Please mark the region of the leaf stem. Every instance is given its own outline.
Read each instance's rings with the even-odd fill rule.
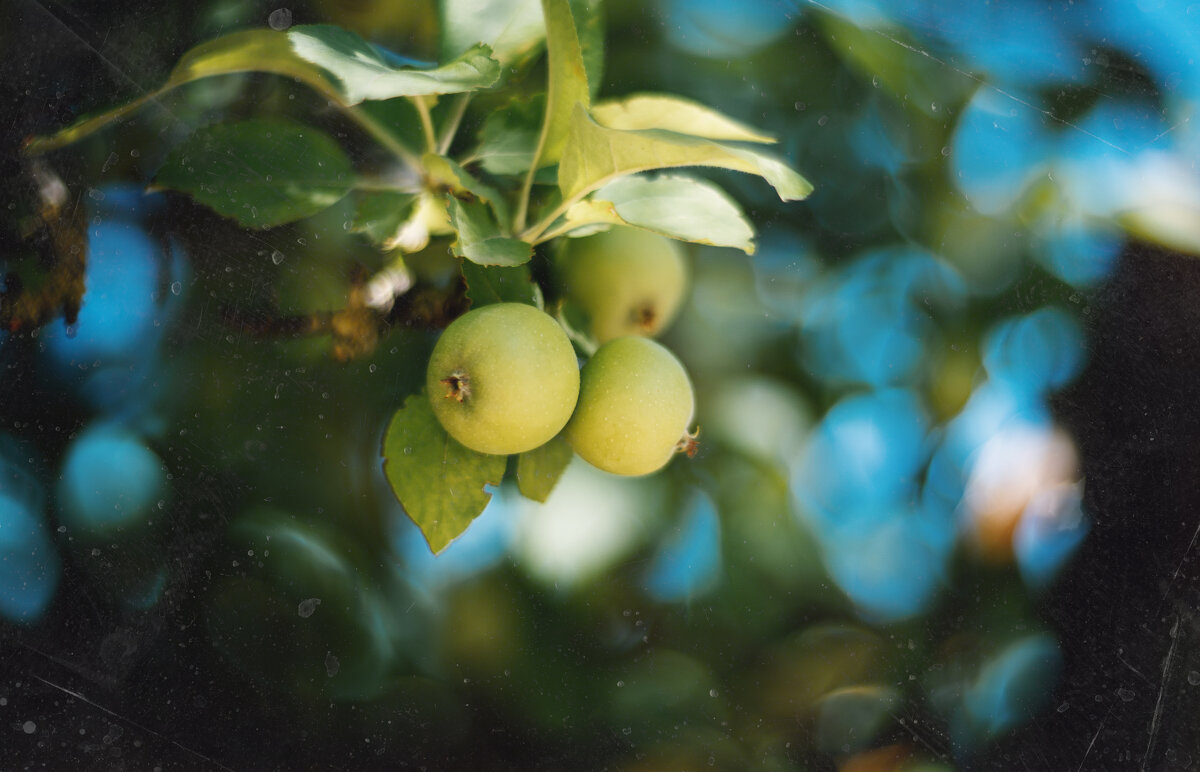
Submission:
[[[355,122],[383,147],[394,155],[404,164],[415,170],[420,170],[422,166],[419,158],[381,123],[358,105],[346,106],[336,99],[330,100],[343,110],[345,114]]]
[[[518,207],[514,217],[513,228],[513,232],[519,232],[524,229],[528,211],[529,201],[531,194],[533,182],[537,171],[537,159],[540,153],[534,153],[533,162],[523,183],[518,202]]]
[[[448,119],[442,128],[441,135],[438,140],[436,152],[441,155],[446,155],[455,137],[472,97],[471,92],[464,92],[457,95]]]
[[[557,307],[553,315],[568,337],[572,341],[589,357],[595,353],[599,346],[595,339],[588,335],[577,330],[569,323],[564,312],[561,302]]]
[[[414,195],[420,192],[420,188],[398,182],[391,182],[384,180],[363,177],[358,179],[353,185],[354,190],[366,192],[386,192],[410,194]]]
[[[412,101],[418,112],[428,152],[437,152],[438,145],[434,130],[429,106],[424,96],[414,96]]]
[[[531,243],[540,243],[538,239],[553,223],[557,219],[562,216],[575,204],[584,197],[582,195],[578,195],[564,201],[544,218],[536,224],[525,230],[520,234],[520,238]]]
[[[539,235],[531,243],[535,246],[542,243],[550,241],[584,225],[580,223],[568,223]]]
[[[364,110],[360,104],[347,105],[338,92],[326,83],[315,79],[307,82],[315,90],[340,109],[381,145],[399,159],[402,163],[419,172],[422,168],[421,160],[382,124],[374,117]]]

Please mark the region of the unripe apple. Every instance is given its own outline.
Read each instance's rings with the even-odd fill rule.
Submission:
[[[579,456],[600,469],[620,475],[646,475],[663,467],[677,449],[688,449],[691,439],[687,429],[693,417],[694,401],[692,385],[681,363],[669,350],[647,338],[632,336],[613,340],[601,346],[582,369],[578,406],[566,428],[566,438]]]
[[[567,240],[564,257],[564,274],[567,294],[591,316],[593,335],[599,343],[629,335],[655,336],[674,319],[686,294],[687,284],[687,268],[681,247],[674,241],[650,232],[628,227],[616,227],[592,236]]]
[[[534,307],[518,303],[499,303],[475,309],[455,320],[443,333],[432,352],[427,373],[427,388],[434,412],[442,426],[456,441],[477,452],[501,455],[519,453],[539,447],[557,435],[571,416],[579,393],[580,378],[576,355],[564,331],[550,316]]]

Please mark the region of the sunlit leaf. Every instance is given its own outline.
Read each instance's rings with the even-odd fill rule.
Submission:
[[[1162,201],[1153,206],[1143,206],[1118,213],[1118,222],[1132,234],[1138,237],[1184,253],[1200,256],[1200,210],[1183,201]]]
[[[690,166],[714,166],[762,176],[785,201],[802,199],[812,191],[811,184],[783,162],[758,151],[726,145],[710,140],[661,130],[627,131],[606,128],[595,122],[581,106],[577,106],[571,118],[569,138],[559,166],[559,184],[564,200],[577,198],[604,185],[620,176],[656,169]]]
[[[331,85],[328,78],[318,68],[295,56],[286,33],[265,29],[240,31],[200,44],[183,55],[161,87],[122,106],[89,116],[52,135],[31,140],[25,147],[28,153],[40,153],[66,146],[123,117],[174,88],[196,80],[213,76],[254,71],[273,73],[295,78],[318,90],[327,90]]]
[[[301,219],[321,211],[339,200],[350,191],[357,178],[349,160],[334,140],[319,130],[287,120],[275,118],[214,125],[199,130],[169,155],[154,181],[155,186],[184,192],[221,214],[250,227],[267,228]]]
[[[440,0],[442,24],[441,56],[445,59],[454,57],[475,43],[483,43],[491,47],[494,58],[507,67],[518,64],[536,54],[546,41],[546,27],[540,0]],[[570,0],[586,72],[594,94],[599,84],[603,66],[605,31],[601,0]]]
[[[494,57],[503,64],[507,65],[536,51],[546,39],[540,0],[440,0],[442,25],[441,54],[443,58],[456,57],[473,45],[481,42],[491,47]]]
[[[506,457],[483,454],[467,449],[449,436],[437,421],[425,391],[408,398],[390,421],[383,444],[384,472],[393,491],[414,523],[420,528],[433,552],[439,552],[464,531],[483,510],[492,496],[484,485],[499,485],[506,466]]]
[[[539,502],[545,502],[573,457],[573,450],[562,435],[560,435],[538,448],[518,455],[517,473],[518,489],[522,495]]]
[[[381,100],[404,96],[418,96],[459,93],[489,87],[498,81],[500,73],[499,63],[490,57],[491,49],[485,45],[473,46],[448,63],[434,69],[417,69],[393,66],[372,46],[355,33],[333,25],[309,25],[293,28],[288,35],[296,55],[330,73],[336,80],[342,104],[351,105],[368,100]]]
[[[676,96],[660,94],[640,94],[595,104],[591,112],[596,122],[608,128],[623,130],[637,130],[660,129],[693,136],[717,140],[774,143],[774,138],[698,103]]]
[[[590,94],[586,68],[570,0],[542,0],[546,22],[548,58],[549,67],[546,115],[535,156],[537,167],[555,163],[562,154],[574,111],[579,104],[586,109],[590,104]]]
[[[738,248],[751,255],[754,250],[754,230],[738,206],[723,190],[709,182],[686,177],[668,176],[653,178],[632,176],[619,178],[600,189],[588,199],[572,207],[567,213],[567,226],[574,222],[583,227],[599,223],[632,225],[676,239],[709,245]]]
[[[594,98],[601,85],[604,67],[605,45],[605,21],[603,11],[603,0],[570,0],[571,9],[573,14],[589,88],[589,95]]]
[[[437,69],[417,69],[389,64],[379,51],[353,32],[327,25],[294,26],[288,33],[265,29],[238,31],[201,44],[185,53],[161,87],[121,106],[85,118],[48,137],[34,138],[26,144],[26,153],[41,153],[68,145],[121,118],[176,87],[208,77],[245,72],[266,72],[296,79],[345,107],[367,100],[379,100],[402,96],[456,93],[491,86],[499,79],[499,64],[490,58],[487,46],[475,46]]]
[[[489,304],[505,302],[517,302],[537,306],[537,292],[527,265],[513,267],[493,266],[483,266],[465,259],[462,263],[462,272],[466,285],[466,294],[473,308]]]
[[[416,197],[414,194],[389,191],[370,191],[357,194],[355,213],[351,228],[352,232],[364,234],[371,242],[381,246],[394,241],[398,233],[409,217]]]
[[[447,196],[448,210],[452,226],[459,236],[452,246],[454,254],[481,265],[516,266],[527,262],[532,256],[532,246],[525,241],[502,236],[490,213],[483,204],[474,202],[462,202],[452,196]]]

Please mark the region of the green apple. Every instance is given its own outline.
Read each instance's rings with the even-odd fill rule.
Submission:
[[[688,272],[682,249],[677,242],[656,234],[630,227],[616,227],[592,236],[567,240],[563,257],[566,294],[588,313],[591,319],[593,335],[599,343],[627,335],[655,336],[674,319],[686,294]]]
[[[519,453],[539,447],[557,435],[573,413],[579,392],[580,376],[575,352],[563,329],[549,315],[527,304],[499,303],[472,310],[455,320],[443,333],[434,348],[427,371],[427,388],[434,412],[442,426],[456,441],[477,452],[501,455]]]
[[[600,469],[620,475],[645,475],[657,471],[668,462],[677,449],[691,449],[692,437],[687,431],[693,417],[694,399],[692,386],[684,367],[669,350],[647,338],[632,336],[613,340],[601,346],[582,369],[579,402],[564,434],[578,455]]]

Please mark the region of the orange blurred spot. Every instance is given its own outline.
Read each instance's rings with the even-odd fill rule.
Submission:
[[[1029,426],[1005,431],[988,440],[976,453],[964,499],[966,514],[966,536],[980,558],[991,563],[1010,563],[1014,558],[1013,536],[1020,521],[1034,501],[1045,492],[1076,481],[1079,474],[1078,454],[1070,437],[1060,429],[1047,429]]]
[[[904,745],[893,745],[870,750],[852,756],[840,764],[838,768],[838,772],[898,772],[911,755],[911,749]]]

